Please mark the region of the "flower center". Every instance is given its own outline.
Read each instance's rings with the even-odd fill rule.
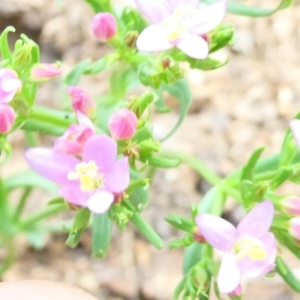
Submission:
[[[263,244],[260,240],[251,237],[246,235],[243,235],[241,239],[234,245],[233,250],[236,255],[238,259],[250,258],[252,261],[263,260],[267,257],[267,254]]]
[[[200,10],[194,8],[188,7],[184,8],[182,8],[175,10],[170,18],[163,22],[163,27],[165,31],[166,36],[169,42],[173,42],[182,36],[191,28],[197,24],[197,20],[199,19],[200,15]]]
[[[88,163],[82,162],[76,165],[75,170],[75,172],[72,171],[68,173],[68,179],[71,180],[79,180],[80,182],[80,187],[83,192],[88,192],[92,191],[97,188],[103,184],[103,175],[98,173],[98,168],[95,162],[91,160]]]

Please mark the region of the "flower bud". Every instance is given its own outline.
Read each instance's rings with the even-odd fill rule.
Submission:
[[[75,86],[69,86],[68,88],[68,92],[69,94],[72,98],[72,106],[75,112],[80,112],[85,115],[89,117],[93,117],[95,109],[95,105],[93,101],[87,92],[83,89],[79,87]]]
[[[297,215],[300,216],[300,198],[297,198],[295,195],[294,197],[290,197],[286,198],[281,201],[281,205],[284,211],[289,214],[293,215]]]
[[[233,297],[238,297],[242,295],[242,288],[240,284],[230,293],[228,294]]]
[[[101,42],[105,42],[114,37],[117,32],[117,23],[115,18],[114,15],[113,15],[109,13],[105,12],[103,13],[99,13],[95,15],[92,21],[91,28],[91,29],[93,33]]]
[[[137,126],[138,121],[136,116],[131,110],[124,108],[125,109],[120,109],[118,110],[110,117],[109,122],[109,127],[112,137],[118,140],[122,140],[131,139],[135,134]]]
[[[31,71],[30,78],[32,81],[44,81],[55,77],[60,75],[62,73],[61,69],[60,69],[54,65],[45,63],[41,64],[36,64],[32,67]]]
[[[290,218],[289,225],[290,225],[289,230],[290,235],[297,239],[298,240],[300,240],[300,217],[295,217],[291,219]]]
[[[74,155],[82,155],[83,148],[85,143],[89,138],[95,134],[94,130],[92,128],[82,125],[72,124],[67,130],[64,134],[64,135],[56,139],[54,145],[54,151]]]
[[[14,97],[17,91],[21,88],[22,84],[22,83],[18,78],[18,76],[16,72],[10,69],[7,69],[3,68],[1,69],[0,70],[0,103],[7,103],[11,101]]]
[[[6,104],[0,104],[0,133],[3,134],[9,132],[11,129],[13,124],[16,117],[16,115],[14,109],[10,106]]]

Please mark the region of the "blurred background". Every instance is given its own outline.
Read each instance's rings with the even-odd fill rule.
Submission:
[[[261,146],[266,146],[265,155],[278,152],[285,131],[293,117],[300,108],[300,2],[296,1],[294,6],[271,17],[256,19],[227,15],[225,21],[235,23],[237,38],[235,46],[218,52],[220,56],[229,56],[229,63],[219,70],[203,72],[186,68],[193,94],[193,101],[187,117],[177,132],[163,144],[164,149],[180,151],[195,155],[221,176],[225,176],[245,163],[252,151]],[[164,300],[171,299],[173,290],[181,278],[183,250],[167,250],[167,242],[181,235],[163,220],[170,211],[189,217],[189,206],[198,203],[203,195],[211,187],[188,166],[182,165],[175,169],[157,171],[152,184],[150,204],[143,214],[165,241],[166,246],[162,251],[158,251],[140,236],[131,225],[121,233],[115,228],[112,242],[108,257],[104,260],[90,259],[91,235],[88,229],[83,235],[79,247],[73,250],[64,245],[66,234],[60,233],[44,236],[44,248],[39,251],[29,246],[25,237],[19,236],[17,242],[18,261],[1,279],[7,281],[26,279],[43,279],[63,282],[83,288],[100,299],[119,300],[123,299]],[[87,58],[98,59],[110,51],[109,47],[95,40],[89,30],[93,12],[83,0],[63,0],[61,8],[55,0],[0,0],[0,31],[10,24],[16,28],[16,33],[10,35],[12,45],[22,32],[41,45],[43,63],[61,61],[65,76],[77,62]],[[272,279],[244,280],[245,300],[295,300],[300,298],[286,287],[278,276]],[[12,160],[1,168],[1,176],[7,177],[28,168],[23,156],[25,142],[22,132],[17,132],[9,137],[14,149]],[[178,119],[178,107],[175,100],[168,96],[166,101],[173,111],[167,115],[153,113],[154,130],[157,139],[166,135]],[[58,108],[63,91],[60,84],[61,78],[39,86],[38,104]],[[86,77],[79,83],[95,98],[108,90],[107,75],[101,74],[93,77]],[[52,196],[36,191],[28,206],[28,212],[44,206]],[[226,217],[236,223],[244,213],[230,199],[226,206]],[[289,254],[282,252],[292,268],[300,277],[300,263]],[[300,194],[300,188],[285,186],[281,192]],[[132,0],[115,0],[116,5],[133,5]],[[271,7],[278,5],[277,0],[264,1],[264,6]],[[51,146],[53,138],[43,138],[45,145]],[[249,4],[261,4],[257,1],[249,1]]]

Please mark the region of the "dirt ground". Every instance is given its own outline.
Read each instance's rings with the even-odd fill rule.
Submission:
[[[225,176],[235,169],[243,165],[253,150],[261,146],[267,146],[266,154],[273,154],[279,151],[284,132],[288,124],[300,107],[300,53],[300,2],[296,1],[292,8],[267,18],[254,19],[228,15],[226,21],[235,23],[237,38],[236,45],[219,51],[218,55],[228,55],[231,59],[226,66],[218,70],[207,72],[192,70],[187,71],[193,93],[193,102],[187,117],[179,130],[163,144],[165,150],[174,150],[195,155],[221,176]],[[169,300],[176,285],[181,278],[182,250],[170,251],[166,247],[161,251],[154,250],[131,226],[122,233],[115,229],[109,255],[105,260],[90,259],[91,236],[89,231],[84,233],[80,246],[73,251],[64,245],[65,234],[48,235],[46,246],[41,252],[30,248],[22,236],[17,239],[18,262],[4,275],[3,280],[11,281],[28,278],[59,281],[78,286],[103,299],[115,300],[120,299]],[[93,39],[89,29],[93,11],[81,0],[63,0],[64,6],[60,9],[55,0],[0,0],[0,30],[9,25],[15,26],[19,35],[22,31],[42,46],[42,59],[46,62],[61,60],[65,75],[76,62],[88,56],[95,60],[110,50]],[[197,204],[209,187],[189,166],[182,165],[176,169],[157,171],[152,185],[150,205],[143,214],[167,243],[179,234],[163,220],[169,212],[176,212],[188,217],[190,204]],[[279,276],[271,279],[244,280],[245,300],[296,300],[300,297],[285,286]],[[1,169],[1,176],[7,176],[28,168],[23,158],[23,135],[19,132],[10,137],[15,150],[13,159]],[[165,115],[153,114],[154,132],[158,138],[165,135],[178,118],[178,107],[169,99],[174,111]],[[61,92],[57,83],[44,85],[39,92],[39,103],[56,107]],[[107,91],[107,83],[102,75],[94,78],[85,78],[81,83],[94,97]],[[28,207],[43,206],[50,197],[37,192]],[[300,276],[300,264],[293,256],[283,252],[293,270]],[[241,212],[230,202],[227,208],[235,219],[240,218]],[[278,1],[264,1],[265,6],[275,6]],[[290,193],[300,194],[300,188],[294,186]]]

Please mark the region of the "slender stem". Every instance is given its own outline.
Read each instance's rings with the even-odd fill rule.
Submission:
[[[5,271],[9,269],[11,265],[15,262],[16,258],[16,248],[13,241],[13,238],[1,232],[0,233],[0,237],[2,240],[3,244],[7,251],[7,255],[4,261],[0,267],[0,279],[1,277]]]
[[[18,220],[18,219],[23,211],[24,208],[29,195],[31,194],[32,188],[33,187],[25,187],[23,193],[17,206],[15,212],[13,216],[13,220]]]
[[[35,224],[44,219],[50,217],[68,209],[67,205],[65,204],[58,204],[60,205],[51,206],[45,210],[30,217],[19,223],[21,228],[26,228],[34,226]]]
[[[30,116],[29,118],[34,120],[52,124],[58,126],[63,127],[67,127],[75,121],[74,116],[68,113],[62,111],[46,108],[44,107],[34,106],[31,111]]]
[[[37,134],[33,132],[29,131],[25,131],[25,136],[26,142],[29,147],[34,147],[38,145],[39,144]]]

